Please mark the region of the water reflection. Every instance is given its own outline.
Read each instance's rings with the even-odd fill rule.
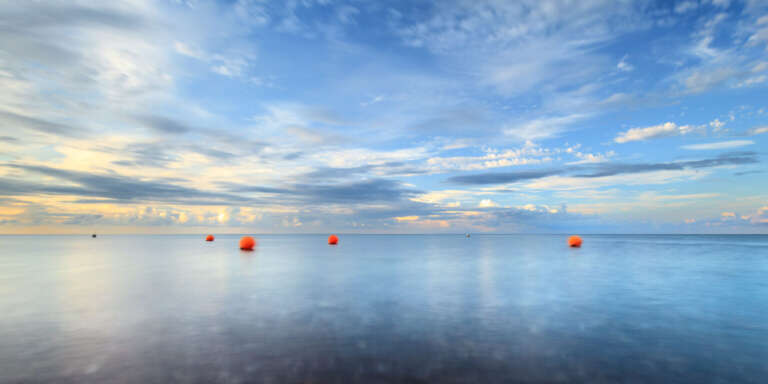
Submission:
[[[206,243],[197,236],[101,236],[96,240],[86,237],[1,237],[0,270],[0,382],[108,382],[117,380],[132,382],[375,382],[380,381],[483,382],[762,382],[768,373],[768,328],[765,321],[768,310],[768,237],[586,236],[583,249],[568,249],[560,236],[342,236],[339,246],[329,247],[324,236],[262,236],[254,253],[237,250],[237,236],[217,236],[216,242]]]

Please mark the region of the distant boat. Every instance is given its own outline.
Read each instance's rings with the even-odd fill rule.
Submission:
[[[92,238],[96,238],[98,236],[96,234],[92,234]]]
[[[466,238],[470,238],[470,234],[468,232],[466,235]]]

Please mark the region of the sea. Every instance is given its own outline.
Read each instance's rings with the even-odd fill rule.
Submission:
[[[217,235],[214,242],[197,235],[0,236],[0,383],[768,383],[768,235],[584,235],[582,248],[568,248],[566,235],[339,235],[339,245],[327,245],[327,235],[254,235],[259,244],[253,252],[238,249],[239,235]]]

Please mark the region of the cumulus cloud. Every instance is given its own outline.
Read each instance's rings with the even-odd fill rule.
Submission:
[[[717,118],[715,119],[709,123],[709,126],[713,129],[711,130],[715,133],[722,131],[726,123],[721,121]]]
[[[498,205],[497,203],[489,199],[482,199],[478,204],[478,208],[484,208],[497,207]]]
[[[617,143],[625,143],[635,141],[643,141],[651,139],[664,137],[685,135],[694,131],[695,127],[690,125],[679,126],[671,121],[666,123],[642,128],[633,128],[619,134],[614,140]]]
[[[616,155],[616,151],[608,151],[604,153],[586,153],[578,151],[574,151],[572,154],[580,160],[566,163],[572,165],[580,164],[601,163],[608,161],[612,157]]]
[[[545,148],[528,140],[523,146],[516,148],[504,150],[500,150],[492,148],[485,148],[482,156],[435,156],[427,159],[427,167],[434,172],[442,172],[460,170],[478,170],[503,167],[537,164],[547,163],[553,161],[553,157],[565,152],[570,153],[560,148]]]
[[[767,206],[763,206],[759,208],[754,212],[746,215],[741,216],[741,219],[750,223],[760,225],[764,225],[768,224],[768,204]]]

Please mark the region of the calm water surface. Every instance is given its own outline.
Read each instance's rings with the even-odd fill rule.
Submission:
[[[258,236],[259,246],[253,253],[237,250],[238,236],[218,236],[213,244],[194,236],[0,236],[0,382],[121,383],[216,382],[302,382],[332,383],[423,382],[460,383],[528,382],[640,383],[651,382],[714,383],[768,383],[768,236],[585,236],[582,249],[569,249],[560,235],[387,236],[345,235],[338,246],[325,245],[325,236]]]

